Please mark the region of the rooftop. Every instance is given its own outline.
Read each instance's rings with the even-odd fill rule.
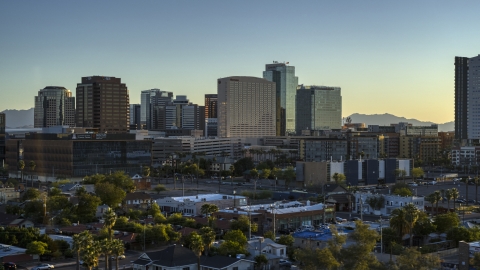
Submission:
[[[201,194],[192,196],[176,197],[171,197],[173,200],[181,202],[192,201],[190,202],[214,201],[228,199],[234,199],[234,197],[238,199],[245,198],[247,198],[243,196],[237,195],[236,196],[223,194]]]
[[[280,202],[276,202],[273,206],[275,214],[284,214],[298,212],[312,211],[317,210],[321,210],[324,208],[324,204],[319,203],[314,205],[308,205],[310,203],[308,200],[307,205],[297,201],[293,201],[291,202],[285,202],[287,203]],[[250,211],[266,210],[266,212],[273,213],[272,205],[268,204],[262,204],[258,205],[245,206],[240,209],[247,212]]]

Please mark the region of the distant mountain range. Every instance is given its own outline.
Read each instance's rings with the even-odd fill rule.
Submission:
[[[413,124],[415,126],[423,126],[427,125],[428,126],[434,124],[438,124],[439,131],[454,131],[454,123],[453,121],[441,124],[425,121],[420,121],[416,119],[408,119],[404,117],[399,117],[388,113],[382,114],[377,114],[369,115],[356,113],[349,116],[352,120],[352,123],[364,123],[368,126],[369,125],[383,125],[383,126],[387,125],[394,124],[401,122],[405,122]]]
[[[413,124],[414,126],[435,124],[437,123],[420,121],[416,119],[408,119],[404,117],[399,117],[388,113],[382,114],[377,114],[369,115],[356,113],[349,116],[352,120],[352,123],[364,123],[367,125],[388,125],[401,122],[407,122]],[[6,110],[2,112],[6,114],[6,126],[9,128],[32,128],[34,124],[34,109],[32,108],[27,110]],[[454,131],[454,122],[446,122],[448,123],[438,124],[440,131]]]
[[[6,128],[33,128],[34,124],[34,108],[30,108],[32,109],[24,110],[6,110],[1,113],[6,113]]]

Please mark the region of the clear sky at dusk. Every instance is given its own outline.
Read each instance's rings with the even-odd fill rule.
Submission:
[[[344,117],[356,112],[365,114],[386,113],[440,123],[452,121],[454,117],[454,56],[472,57],[480,54],[479,15],[480,1],[232,1],[0,1],[0,111],[7,109],[27,109],[34,106],[34,97],[40,89],[48,85],[64,86],[74,92],[82,76],[99,75],[119,77],[129,87],[131,103],[139,103],[141,90],[156,88],[187,96],[194,103],[203,104],[204,93],[216,93],[216,79],[228,76],[262,76],[264,65],[273,61],[287,61],[295,67],[300,84],[338,86],[342,88]]]

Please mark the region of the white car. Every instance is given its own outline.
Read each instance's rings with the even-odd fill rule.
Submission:
[[[55,266],[45,263],[41,263],[43,264],[40,264],[32,268],[32,270],[47,270],[55,268],[53,267]]]
[[[414,182],[410,182],[409,184],[408,182],[408,185],[414,187],[418,186],[418,184]]]

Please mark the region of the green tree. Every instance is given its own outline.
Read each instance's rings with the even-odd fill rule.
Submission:
[[[410,189],[406,188],[398,188],[400,189],[395,189],[393,193],[394,195],[398,195],[404,197],[408,197],[413,196],[412,191]]]
[[[215,240],[216,234],[214,230],[212,228],[208,227],[202,227],[199,231],[200,234],[202,238],[205,248],[206,255],[208,255],[209,252],[212,245]]]
[[[196,232],[192,232],[190,236],[190,249],[193,251],[197,258],[197,269],[199,270],[201,269],[200,258],[205,247],[204,248],[204,243],[202,237],[198,234]]]
[[[391,228],[397,232],[398,238],[399,239],[401,239],[404,235],[409,233],[409,225],[406,219],[406,212],[404,208],[402,207],[403,208],[398,208],[393,210],[391,214],[390,221],[390,228]]]
[[[214,215],[212,214],[219,211],[219,209],[217,205],[207,203],[202,205],[200,210],[203,215],[207,216],[208,220],[209,226],[213,228],[213,223],[215,219]]]
[[[246,216],[244,215],[240,215],[237,220],[232,221],[230,224],[230,229],[235,230],[239,230],[246,234],[251,230],[252,232],[256,232],[258,229],[258,227],[256,223],[251,223],[250,219]]]
[[[268,231],[264,233],[264,238],[268,238],[274,241],[275,241],[275,233],[274,235],[273,231]]]
[[[264,254],[261,254],[254,257],[255,265],[255,269],[263,269],[264,265],[266,265],[268,263],[268,259],[267,258]]]
[[[87,176],[83,178],[83,183],[86,184],[90,184],[94,185],[98,183],[106,181],[105,180],[105,175],[101,174],[95,174],[93,175]]]
[[[23,201],[31,200],[35,200],[39,198],[41,193],[40,192],[38,189],[32,188],[28,188],[24,193],[23,198],[22,196]]]
[[[23,171],[25,167],[25,162],[23,160],[19,160],[17,163],[17,167],[21,172],[21,179],[23,183]]]
[[[235,175],[243,175],[244,172],[253,169],[255,166],[253,161],[251,157],[240,158],[237,162],[234,163],[234,171]]]
[[[418,168],[413,168],[412,171],[413,181],[416,181],[416,178],[420,177],[424,175],[424,172],[422,168],[420,167],[416,167]]]
[[[80,268],[80,260],[82,252],[83,252],[87,251],[88,247],[92,245],[93,245],[93,237],[90,233],[89,231],[84,231],[82,232],[74,235],[73,238],[73,247],[74,251],[76,251],[77,255],[76,260],[77,264],[76,265],[76,269],[79,270]]]
[[[150,175],[151,171],[149,166],[143,166],[142,169],[142,175],[144,178],[148,178]]]
[[[409,228],[410,238],[410,247],[414,246],[413,245],[413,229],[415,225],[418,220],[420,215],[420,211],[416,207],[414,204],[410,203],[405,206],[404,207],[406,213],[405,218]]]
[[[27,248],[25,252],[28,254],[31,254],[42,255],[48,252],[47,247],[48,249],[48,245],[46,243],[39,241],[33,241],[27,245]]]
[[[101,183],[97,183],[95,186],[95,191],[96,195],[100,198],[103,203],[106,204],[111,207],[118,207],[122,202],[126,196],[126,192],[122,189],[116,185],[105,182]]]
[[[449,204],[452,199],[453,199],[453,195],[451,190],[449,189],[448,188],[445,192],[445,198],[447,201],[447,208],[449,212],[450,210]]]
[[[351,269],[366,270],[374,268],[379,266],[380,264],[376,258],[371,252],[375,246],[377,241],[380,237],[376,231],[370,230],[370,226],[362,223],[361,221],[356,221],[356,227],[354,231],[350,237],[355,243],[349,246],[342,248],[341,252],[344,266],[347,269]]]
[[[334,180],[336,184],[344,184],[345,179],[346,181],[346,176],[344,174],[340,173],[334,173],[334,175],[332,177]]]
[[[429,234],[437,231],[437,227],[432,221],[430,217],[424,212],[419,212],[419,217],[415,225],[413,230],[415,235],[420,235],[425,236],[429,235]]]
[[[119,256],[123,255],[125,251],[125,248],[122,240],[118,239],[113,239],[111,243],[111,252],[115,257],[116,264],[116,268],[114,269],[120,269],[119,266]]]
[[[450,212],[449,212],[445,214],[441,214],[434,217],[434,222],[432,222],[436,225],[438,233],[439,232],[446,232],[453,228],[459,226],[460,222],[459,218],[456,213]]]
[[[326,269],[328,270],[332,269],[336,269],[342,264],[336,260],[336,259],[328,248],[318,249],[319,248],[312,249],[314,248],[307,248],[303,249],[296,249],[294,252],[294,256],[295,260],[299,262],[301,266],[301,269],[308,270]]]
[[[78,197],[78,204],[75,208],[75,212],[77,219],[83,223],[86,223],[91,222],[97,218],[95,216],[97,207],[101,204],[101,200],[99,197],[86,193]]]
[[[454,188],[451,189],[451,194],[453,201],[454,212],[456,209],[455,204],[455,200],[459,197],[459,193],[458,189]]]
[[[103,218],[104,222],[103,227],[107,229],[108,233],[108,236],[109,240],[112,240],[113,236],[113,234],[112,230],[115,224],[117,217],[116,213],[115,212],[112,208],[108,208],[103,215]]]
[[[100,253],[104,255],[105,259],[104,261],[105,267],[104,269],[111,269],[109,268],[109,264],[110,260],[109,257],[112,251],[112,242],[110,239],[106,238],[99,240]]]
[[[281,235],[278,241],[276,242],[282,245],[286,245],[287,247],[290,246],[290,247],[293,246],[294,240],[293,236],[291,235]]]
[[[400,177],[403,179],[403,183],[405,184],[405,181],[406,171],[402,169],[395,169],[395,171],[394,172],[398,180],[399,176]]]
[[[247,252],[246,246],[241,244],[236,241],[233,241],[230,240],[223,242],[220,246],[218,250],[220,255],[227,256],[236,256],[236,254],[246,254]]]
[[[405,250],[397,257],[396,262],[398,268],[402,270],[430,270],[439,269],[441,260],[437,255],[433,254],[426,254],[422,255],[418,249],[413,247],[410,247]]]
[[[122,171],[117,171],[112,174],[106,175],[104,181],[104,182],[113,184],[114,185],[119,188],[120,188],[126,192],[130,193],[135,191],[135,185],[133,181],[129,175]]]
[[[161,191],[162,192],[167,190],[165,186],[160,184],[158,185],[154,188],[154,191],[158,192],[157,193],[158,195]]]
[[[98,258],[101,253],[101,247],[99,242],[98,241],[94,241],[84,249],[82,256],[83,262],[84,260],[84,265],[90,270],[93,268],[98,266]]]
[[[230,230],[224,235],[223,239],[226,241],[231,241],[239,243],[241,246],[245,246],[247,243],[247,239],[243,232],[239,230]]]
[[[475,252],[473,258],[470,259],[470,265],[474,267],[476,267],[476,269],[480,269],[480,252],[476,252],[476,254]]]
[[[32,177],[33,175],[33,171],[34,171],[36,167],[36,163],[34,161],[30,161],[29,163],[29,167],[31,174]],[[31,177],[30,176],[31,180],[30,178],[32,185],[33,187],[33,178]]]

